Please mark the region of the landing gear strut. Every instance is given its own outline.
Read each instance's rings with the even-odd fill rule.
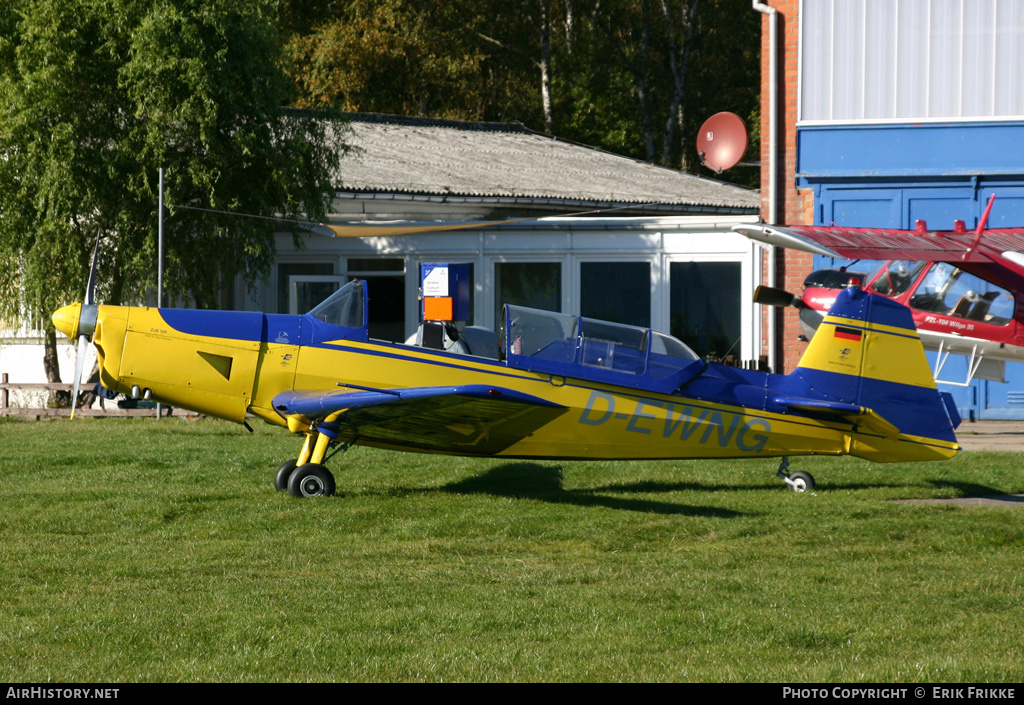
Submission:
[[[813,476],[809,473],[803,471],[789,472],[789,458],[784,456],[777,472],[777,476],[783,480],[793,491],[798,493],[813,490],[815,486],[815,482]]]

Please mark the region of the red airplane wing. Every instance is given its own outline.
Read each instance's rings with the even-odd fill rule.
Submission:
[[[740,225],[732,229],[751,238],[765,243],[839,258],[885,260],[939,261],[955,263],[985,263],[1004,260],[1002,254],[1007,251],[1024,252],[1024,228],[1015,228],[984,230],[979,238],[974,231],[953,231],[945,232],[865,228],[799,226]]]

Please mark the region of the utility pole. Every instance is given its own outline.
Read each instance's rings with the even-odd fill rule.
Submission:
[[[164,257],[164,169],[159,167],[158,224],[158,256],[157,289],[157,308],[163,307],[163,279]],[[162,417],[162,405],[158,402],[156,406],[156,411],[158,420]]]

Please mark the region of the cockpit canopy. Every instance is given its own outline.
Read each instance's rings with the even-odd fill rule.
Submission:
[[[883,262],[871,275],[841,270],[818,270],[810,274],[804,282],[806,288],[818,287],[832,289],[844,288],[849,277],[861,279],[869,291],[897,300],[914,310],[991,325],[1006,326],[1013,320],[1015,301],[1011,291],[981,277],[966,271],[952,263],[920,261],[894,260]]]
[[[690,348],[674,337],[645,328],[507,304],[504,309],[502,335],[499,345],[509,367],[666,393],[671,393],[701,373],[707,365]],[[308,334],[311,343],[333,340],[367,340],[367,293],[364,281],[355,280],[345,285],[306,314],[312,325]]]
[[[674,337],[645,328],[511,305],[505,306],[502,343],[509,366],[524,369],[670,393],[704,369],[705,363],[688,347]]]

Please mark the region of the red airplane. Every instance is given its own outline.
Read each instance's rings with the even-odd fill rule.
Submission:
[[[748,225],[737,226],[733,229],[759,242],[838,258],[886,261],[873,273],[849,271],[845,268],[815,271],[805,279],[805,290],[800,297],[781,290],[761,286],[755,294],[756,302],[779,306],[793,305],[799,309],[805,336],[815,329],[837,294],[852,278],[867,290],[893,299],[908,306],[926,349],[937,352],[935,380],[966,387],[974,378],[1005,381],[1005,361],[1024,361],[1024,228],[984,229],[994,201],[993,195],[976,230],[968,231],[963,221],[957,220],[953,231],[929,231],[924,221],[917,221],[915,230],[837,227]],[[967,375],[963,382],[938,379],[950,353],[968,356]]]

